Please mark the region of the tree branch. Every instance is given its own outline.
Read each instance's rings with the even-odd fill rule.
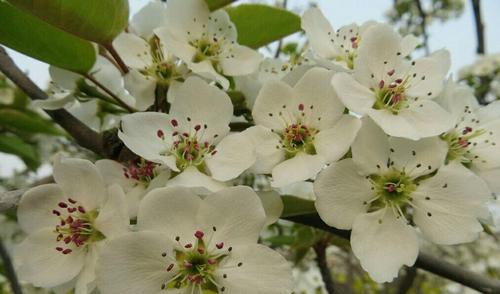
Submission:
[[[477,40],[477,47],[476,52],[479,54],[485,54],[486,50],[485,48],[484,27],[483,20],[482,22],[481,9],[480,0],[470,0],[472,1],[472,5],[474,16]]]
[[[424,43],[426,55],[429,55],[430,53],[429,45],[428,41],[429,35],[428,37],[427,26],[427,15],[423,8],[423,7],[420,0],[415,0],[415,3],[419,12],[419,14],[421,18],[421,22],[422,34],[424,38]]]
[[[466,270],[459,266],[450,263],[441,259],[438,259],[427,253],[421,251],[414,266],[440,276],[461,284],[481,292],[489,294],[500,293],[500,281],[491,279],[470,271]],[[346,239],[350,239],[350,231],[337,229],[329,226],[322,221],[317,214],[310,214],[304,215],[283,218],[285,219],[294,222],[313,227],[329,232]]]
[[[8,279],[11,287],[12,292],[15,294],[22,294],[22,290],[16,275],[13,264],[7,251],[3,244],[3,243],[0,237],[0,256],[3,263],[3,266],[5,270],[7,279]]]
[[[330,271],[327,261],[327,257],[326,250],[328,246],[328,242],[324,241],[325,240],[321,240],[312,246],[316,254],[316,258],[315,259],[321,274],[323,282],[324,282],[326,290],[328,294],[332,294],[337,293],[335,290],[331,272]]]
[[[406,269],[405,274],[399,279],[398,288],[396,293],[399,294],[404,294],[408,293],[412,286],[417,275],[417,268],[415,267],[409,267],[407,268]]]
[[[129,72],[129,68],[128,67],[125,63],[112,44],[113,43],[111,43],[104,46],[106,49],[111,55],[116,62],[120,70],[123,74],[127,74]]]
[[[79,145],[92,151],[98,154],[104,154],[102,138],[99,134],[84,124],[70,113],[64,109],[59,109],[55,110],[44,110],[50,117],[73,137]],[[4,48],[0,46],[0,69],[5,75],[8,78],[33,100],[43,100],[48,98],[46,93],[39,88],[34,82],[29,79],[23,71],[19,69],[13,61],[8,55]]]

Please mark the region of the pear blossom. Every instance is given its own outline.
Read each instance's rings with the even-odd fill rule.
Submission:
[[[121,131],[117,134],[129,149],[146,160],[168,166],[173,172],[173,177],[166,185],[205,188],[210,191],[216,191],[226,186],[223,182],[228,181],[237,177],[255,162],[255,156],[252,142],[245,133],[232,134],[228,135],[233,110],[230,98],[226,93],[214,86],[209,85],[201,79],[193,76],[189,78],[174,92],[175,96],[171,105],[169,114],[146,112],[127,115],[122,118]]]
[[[158,189],[150,192],[141,203],[138,216],[137,227],[139,231],[124,235],[109,242],[100,257],[98,268],[98,286],[103,294],[112,294],[161,293],[163,289],[167,293],[217,293],[288,294],[292,292],[291,268],[287,261],[278,253],[256,242],[265,222],[265,214],[257,195],[249,187],[239,186],[225,189],[209,195],[202,199],[191,190],[180,187],[170,187]]]
[[[21,279],[38,287],[51,288],[71,284],[71,288],[75,287],[75,294],[83,294],[90,293],[95,287],[95,268],[97,257],[102,245],[108,240],[128,231],[129,219],[122,189],[117,185],[106,187],[103,180],[96,167],[88,160],[65,158],[57,158],[54,167],[54,174],[55,184],[49,184],[38,186],[29,190],[23,195],[18,207],[17,214],[20,227],[27,235],[26,239],[16,247],[14,259],[16,263],[17,271]]]
[[[357,52],[363,39],[363,35],[368,28],[377,23],[373,21],[367,21],[360,26],[354,23],[346,26],[340,27],[336,32],[323,14],[318,8],[312,7],[305,12],[301,19],[301,25],[311,45],[313,58],[318,64],[327,68],[342,71],[348,71],[353,69],[355,65],[354,61],[357,57]],[[416,38],[410,35],[404,42],[412,43],[416,43]]]
[[[491,173],[499,173],[496,169],[500,169],[500,101],[497,101],[483,107],[479,106],[471,88],[453,83],[450,80],[438,101],[452,114],[455,124],[453,128],[439,137],[448,144],[447,162],[455,161],[461,163],[475,172],[480,175],[484,173],[484,178],[488,183],[494,192],[500,192],[498,185],[498,180],[488,175]]]
[[[341,229],[352,229],[351,238],[352,249],[364,268],[376,282],[388,282],[398,275],[401,265],[413,266],[418,254],[418,243],[415,225],[419,229],[423,236],[430,241],[439,244],[457,244],[475,240],[483,229],[477,218],[485,218],[488,214],[487,202],[490,198],[490,191],[484,181],[459,163],[454,162],[444,165],[447,152],[446,144],[437,137],[422,139],[418,141],[394,137],[388,138],[380,128],[368,118],[364,118],[361,130],[352,146],[352,157],[335,163],[320,173],[314,185],[314,190],[317,197],[316,207],[321,218],[329,225]]]
[[[354,74],[340,73],[333,76],[332,83],[338,96],[350,111],[363,115],[369,115],[388,135],[416,140],[441,134],[453,126],[452,116],[441,107],[433,100],[442,90],[445,76],[450,66],[450,58],[447,50],[439,50],[427,57],[411,61],[405,58],[414,50],[415,42],[407,42],[387,24],[376,24],[366,30],[355,61]]]
[[[313,178],[325,165],[341,158],[348,150],[361,124],[359,118],[343,113],[345,108],[336,96],[330,84],[332,72],[321,68],[313,68],[306,72],[293,88],[284,82],[277,80],[270,81],[263,86],[256,100],[252,113],[256,126],[248,129],[249,135],[253,138],[256,148],[257,160],[252,169],[255,173],[272,174],[274,187],[279,187]]]
[[[155,188],[164,187],[170,176],[170,170],[166,167],[153,162],[150,162],[142,159],[136,162],[132,161],[122,164],[113,160],[103,159],[97,161],[95,164],[101,174],[106,185],[117,184],[121,186],[125,193],[126,200],[128,205],[128,213],[131,218],[135,218],[137,215],[137,211],[141,200],[147,192]]]
[[[167,14],[168,25],[164,27],[157,28],[154,32],[160,39],[164,40],[167,50],[185,62],[192,71],[206,78],[217,81],[226,90],[229,86],[229,82],[226,76],[238,76],[250,74],[257,70],[262,58],[259,53],[249,48],[236,43],[237,32],[235,27],[224,10],[220,10],[210,13],[207,3],[203,0],[169,0]]]

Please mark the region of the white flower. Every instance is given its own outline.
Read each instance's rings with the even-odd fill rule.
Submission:
[[[334,30],[319,8],[314,7],[307,10],[302,17],[301,22],[302,29],[306,32],[306,35],[312,47],[314,59],[318,64],[327,68],[343,71],[352,70],[355,65],[354,61],[357,57],[357,51],[363,39],[363,35],[368,28],[377,23],[373,21],[366,22],[360,26],[354,23],[343,27],[337,30]],[[406,41],[416,43],[416,38],[410,35]]]
[[[171,105],[169,114],[147,112],[128,115],[123,117],[119,137],[130,150],[147,160],[166,165],[177,174],[167,184],[194,187],[204,187],[211,191],[215,191],[226,186],[220,181],[227,181],[235,178],[255,162],[255,157],[251,140],[243,133],[229,135],[229,123],[232,117],[233,108],[230,99],[226,93],[196,77],[190,77],[174,92],[175,96]]]
[[[188,64],[192,71],[209,79],[216,80],[226,90],[229,86],[229,82],[225,76],[237,76],[249,74],[257,70],[262,57],[259,53],[249,48],[236,43],[237,32],[235,26],[231,22],[227,13],[223,10],[218,10],[211,14],[205,0],[169,0],[167,14],[168,23],[166,27],[156,29],[155,33],[164,41],[167,48],[170,52]]]
[[[440,104],[452,114],[455,123],[453,128],[439,137],[448,144],[447,162],[456,161],[466,166],[480,175],[482,172],[489,174],[494,170],[500,168],[500,100],[483,107],[479,106],[473,94],[473,90],[466,86],[460,86],[449,80],[442,95],[439,99]],[[490,181],[490,176],[484,176],[491,187],[498,187],[498,180]],[[493,189],[494,192],[500,192],[500,189]]]
[[[96,162],[95,164],[102,176],[106,185],[118,184],[123,188],[128,205],[128,213],[131,218],[135,218],[137,215],[137,211],[141,200],[147,192],[155,188],[164,187],[170,176],[170,170],[167,168],[156,163],[146,161],[142,159],[138,162],[131,161],[124,165],[112,160],[104,159]]]
[[[447,150],[446,144],[436,137],[415,141],[399,138],[389,138],[369,119],[365,118],[361,129],[352,147],[352,159],[345,159],[331,165],[318,176],[314,188],[317,198],[316,207],[320,216],[328,225],[343,229],[352,229],[351,243],[354,254],[359,258],[362,266],[376,282],[387,282],[396,277],[400,268],[404,264],[410,266],[414,264],[418,254],[418,243],[415,229],[411,224],[415,224],[427,239],[438,244],[455,244],[473,241],[483,229],[477,218],[482,218],[488,215],[487,202],[490,197],[490,192],[483,180],[460,164],[454,163],[444,165]]]
[[[252,113],[257,126],[251,128],[247,131],[253,138],[257,154],[257,160],[252,170],[257,173],[272,173],[274,187],[281,187],[292,183],[314,178],[319,171],[328,163],[336,161],[347,152],[361,124],[359,119],[349,115],[343,115],[344,107],[337,98],[330,84],[331,74],[327,69],[315,68],[308,71],[293,88],[287,84],[278,80],[270,81],[264,85],[257,98]]]
[[[161,293],[163,289],[168,293],[190,294],[215,293],[290,294],[292,285],[290,265],[276,252],[256,242],[265,222],[265,214],[259,199],[249,187],[238,186],[222,190],[202,199],[189,189],[178,187],[172,187],[157,189],[149,193],[140,204],[137,226],[140,232],[131,233],[111,241],[101,255],[98,267],[98,288],[105,294],[132,294],[141,293],[148,294]]]
[[[414,43],[404,41],[390,26],[383,24],[376,24],[367,29],[364,35],[363,41],[358,50],[358,56],[355,61],[355,70],[353,75],[346,73],[337,73],[331,81],[339,97],[348,109],[361,115],[368,115],[388,134],[392,136],[408,138],[415,140],[421,138],[435,136],[450,129],[453,125],[452,117],[431,99],[441,92],[443,85],[444,77],[448,71],[450,64],[449,52],[441,49],[430,56],[411,61],[405,58],[414,48]]]
[[[75,294],[83,294],[90,293],[94,287],[95,271],[95,265],[100,246],[109,239],[124,233],[128,230],[129,220],[126,209],[126,204],[122,189],[117,185],[106,187],[100,174],[95,166],[87,160],[75,159],[57,159],[54,165],[54,177],[56,184],[41,185],[31,189],[24,194],[19,204],[17,212],[18,220],[21,227],[28,236],[15,250],[15,260],[20,278],[39,287],[51,288],[71,282],[75,289]]]

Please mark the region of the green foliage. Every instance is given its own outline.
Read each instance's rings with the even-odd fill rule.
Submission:
[[[211,11],[213,11],[225,6],[226,6],[237,0],[206,0],[207,3]]]
[[[0,134],[0,152],[3,152],[16,155],[20,157],[30,169],[34,169],[40,165],[40,161],[37,154],[35,146],[26,142],[18,136],[11,134]]]
[[[63,135],[62,131],[55,126],[52,122],[43,118],[35,112],[28,110],[20,110],[12,108],[0,108],[0,126],[5,128],[9,130],[16,131],[23,133],[27,133],[36,134],[36,133],[53,135]]]
[[[10,4],[29,12],[50,24],[69,33],[94,42],[102,44],[108,44],[120,33],[125,29],[128,23],[129,9],[128,0],[45,0],[9,0]]]
[[[301,29],[301,20],[299,16],[283,9],[261,4],[243,4],[235,7],[230,7],[226,9],[232,21],[236,26],[238,33],[238,40],[239,44],[248,46],[252,48],[258,48],[297,32]]]
[[[316,213],[314,202],[310,200],[308,200],[293,196],[286,195],[281,197],[284,205],[284,209],[281,217],[290,217],[299,215],[310,214]]]
[[[95,61],[96,57],[95,51],[91,43],[64,32],[4,2],[0,2],[0,43],[15,50],[34,58],[56,66],[76,72],[85,73],[92,67]]]

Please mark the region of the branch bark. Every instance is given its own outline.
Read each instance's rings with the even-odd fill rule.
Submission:
[[[491,279],[470,271],[466,270],[459,266],[437,258],[427,253],[421,251],[414,266],[434,274],[448,279],[466,286],[481,292],[489,294],[500,293],[500,281]],[[346,239],[350,239],[350,231],[337,229],[329,226],[322,221],[317,214],[310,214],[306,215],[303,215],[285,218],[287,220],[305,225],[311,226],[334,234]]]
[[[70,113],[64,109],[59,109],[57,110],[44,110],[50,117],[73,137],[79,145],[101,155],[104,155],[102,136],[84,124]],[[17,67],[17,66],[9,56],[4,48],[0,46],[0,71],[33,100],[42,100],[48,98],[46,93],[37,86],[34,82],[30,80],[22,70]]]
[[[484,24],[482,20],[482,18],[480,0],[470,0],[472,1],[472,5],[474,16],[477,40],[477,47],[476,52],[479,54],[485,54],[486,50],[485,47],[484,28]]]
[[[9,255],[0,237],[0,256],[3,263],[3,266],[5,270],[7,279],[8,279],[11,287],[12,292],[15,294],[22,294],[22,290],[20,285],[11,260]]]
[[[327,261],[327,257],[326,250],[328,246],[328,242],[322,240],[312,246],[316,254],[316,258],[315,259],[321,274],[323,281],[325,285],[325,288],[328,294],[332,294],[337,293],[335,290],[331,272],[328,265]]]

